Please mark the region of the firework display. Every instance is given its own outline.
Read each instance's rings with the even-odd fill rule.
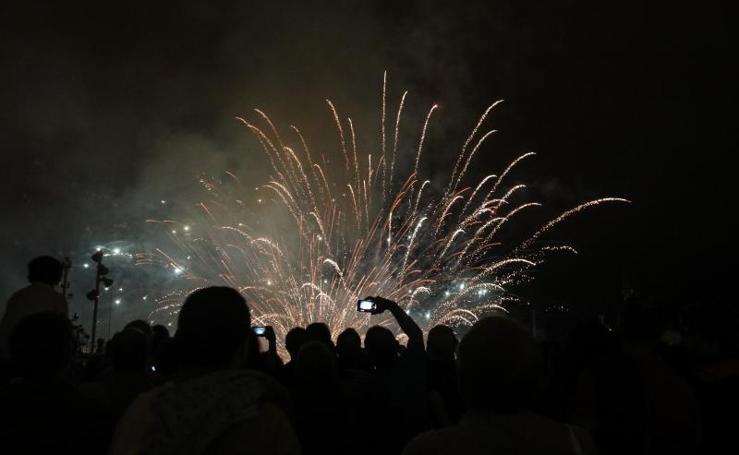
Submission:
[[[486,118],[500,102],[489,105],[462,144],[445,182],[425,178],[422,171],[427,129],[438,106],[431,106],[411,150],[398,147],[403,128],[403,111],[408,92],[403,93],[392,113],[389,109],[386,77],[383,81],[378,145],[375,150],[360,150],[352,118],[344,118],[330,99],[325,101],[336,128],[337,150],[312,150],[298,127],[281,128],[262,110],[237,118],[256,139],[272,170],[259,185],[242,183],[237,175],[227,172],[225,178],[200,177],[204,196],[186,222],[175,219],[147,220],[161,227],[169,240],[150,252],[136,255],[136,264],[157,264],[179,278],[175,287],[163,290],[149,319],[154,322],[172,322],[186,294],[207,285],[226,285],[238,289],[249,300],[255,325],[273,325],[280,340],[290,328],[318,321],[326,323],[335,334],[347,327],[367,328],[371,316],[355,311],[358,298],[379,295],[396,301],[426,329],[438,324],[470,325],[486,312],[505,309],[506,302],[515,298],[507,291],[511,285],[530,278],[535,267],[552,251],[576,252],[567,245],[540,244],[539,239],[547,230],[584,209],[607,202],[628,202],[620,198],[602,198],[582,203],[532,230],[524,240],[507,245],[499,239],[501,231],[523,212],[537,209],[539,202],[518,202],[525,186],[508,184],[507,179],[518,165],[535,154],[526,152],[498,172],[471,184],[466,177],[478,151],[496,130],[486,130]],[[371,323],[389,324],[389,320],[376,317]],[[400,160],[402,154],[412,153],[410,159]]]

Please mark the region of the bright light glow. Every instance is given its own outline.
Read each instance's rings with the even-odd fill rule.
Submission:
[[[183,227],[184,231],[189,231],[190,229],[190,227],[186,225],[186,226]]]
[[[89,269],[89,265],[88,263],[84,263],[83,266],[83,268],[87,269],[88,267]]]
[[[121,299],[116,299],[115,302],[116,305],[119,305],[121,303]]]
[[[173,262],[192,253],[193,261],[188,263],[188,280],[168,280],[154,299],[156,319],[175,316],[184,295],[201,286],[226,283],[254,296],[250,304],[263,323],[275,326],[281,339],[288,328],[326,320],[332,333],[366,324],[366,316],[356,312],[357,296],[378,295],[399,299],[404,308],[422,301],[427,311],[410,309],[426,331],[434,322],[456,326],[471,324],[479,317],[509,300],[506,290],[529,279],[548,254],[537,240],[554,226],[589,207],[612,202],[628,202],[617,198],[597,199],[581,204],[538,227],[515,243],[503,246],[497,232],[509,229],[517,213],[540,204],[517,202],[524,186],[511,184],[514,166],[534,153],[525,153],[475,185],[466,173],[484,164],[478,158],[489,149],[485,141],[494,131],[486,117],[497,103],[491,104],[471,131],[460,149],[448,154],[457,160],[448,165],[448,175],[437,175],[433,184],[427,182],[429,165],[420,165],[428,124],[435,107],[428,111],[420,139],[416,131],[399,142],[398,133],[408,129],[401,120],[403,97],[396,112],[386,116],[385,93],[383,89],[382,134],[357,134],[351,122],[328,101],[337,127],[338,153],[325,157],[308,146],[297,127],[283,128],[260,110],[241,120],[263,146],[272,169],[258,177],[260,188],[270,193],[261,201],[274,220],[243,215],[244,209],[262,198],[218,178],[201,177],[208,193],[173,205],[199,206],[184,222],[171,213],[157,220],[163,245],[152,246],[140,259],[182,272]],[[198,226],[198,236],[172,236],[170,230],[187,222]],[[406,166],[410,159],[396,160],[412,141],[414,164]],[[486,287],[495,290],[489,300],[467,295]],[[377,136],[377,142],[357,148],[356,137]],[[412,303],[408,301],[408,289],[417,289]],[[527,231],[533,226],[516,226],[516,231]]]
[[[114,248],[113,250],[113,254],[117,255],[121,253],[121,249],[119,248]]]

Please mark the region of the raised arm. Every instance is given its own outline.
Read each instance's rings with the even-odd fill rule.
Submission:
[[[424,351],[423,332],[413,319],[407,313],[401,309],[397,303],[391,300],[377,296],[368,298],[368,299],[376,303],[377,309],[372,314],[378,314],[387,310],[393,315],[401,329],[408,337],[408,349],[419,349]]]

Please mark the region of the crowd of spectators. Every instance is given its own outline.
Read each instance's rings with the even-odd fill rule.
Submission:
[[[730,307],[712,302],[685,308],[680,323],[665,330],[659,307],[645,298],[625,301],[618,324],[612,328],[596,320],[579,320],[566,343],[544,346],[525,327],[504,314],[492,314],[480,319],[460,338],[454,327],[436,325],[426,334],[397,303],[379,296],[367,298],[374,304],[372,314],[391,315],[390,324],[372,325],[362,334],[350,327],[336,335],[322,321],[291,329],[282,341],[289,358],[279,357],[275,332],[270,326],[255,332],[248,303],[240,293],[229,287],[207,287],[191,293],[181,306],[176,333],[140,320],[133,321],[91,353],[81,353],[68,318],[66,300],[54,290],[61,277],[61,264],[50,256],[31,260],[28,277],[31,284],[10,297],[0,328],[0,453],[151,454],[530,454],[654,454],[733,453],[739,398],[739,362],[737,317]]]

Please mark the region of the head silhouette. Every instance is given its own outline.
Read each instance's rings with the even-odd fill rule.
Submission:
[[[309,341],[316,341],[323,342],[332,347],[333,347],[333,343],[331,338],[331,334],[330,330],[326,324],[318,322],[310,323],[306,328],[306,339]]]
[[[430,357],[441,360],[453,360],[458,343],[458,341],[452,329],[445,325],[437,325],[430,330],[427,336],[427,351]]]
[[[325,389],[332,388],[336,380],[337,370],[336,358],[329,346],[326,343],[317,341],[309,341],[303,345],[298,353],[296,360],[295,371],[297,382],[300,386],[310,389]]]
[[[32,283],[43,283],[52,286],[57,285],[61,280],[63,273],[63,264],[58,260],[49,256],[40,256],[31,260],[28,264],[28,281]]]
[[[389,366],[393,364],[397,358],[399,348],[399,344],[391,331],[386,328],[379,326],[373,326],[367,332],[364,342],[367,353],[373,365],[380,368]]]
[[[295,359],[299,351],[302,346],[306,341],[306,330],[301,327],[294,327],[286,334],[285,339],[285,345],[287,350],[290,355],[291,359]]]
[[[18,367],[23,377],[52,377],[63,371],[71,361],[73,349],[73,334],[71,324],[61,313],[43,312],[29,316],[21,321],[12,332],[9,341],[10,354],[14,362]]]
[[[538,380],[542,366],[542,360],[536,343],[526,330],[512,320],[501,316],[493,316],[478,321],[463,338],[458,348],[458,376],[460,392],[469,409],[482,409],[500,412],[512,412],[528,407],[537,391]]]
[[[146,366],[147,358],[147,340],[145,335],[138,330],[132,328],[128,328],[116,334],[107,344],[106,355],[111,361],[116,371],[144,371]]]
[[[151,326],[148,322],[138,319],[140,320],[135,320],[128,323],[124,328],[125,329],[133,328],[141,332],[146,338],[148,341],[152,337],[153,331]]]
[[[361,354],[361,338],[355,329],[351,328],[347,328],[338,336],[336,345],[338,357],[353,357]]]
[[[237,354],[247,349],[250,331],[250,313],[245,299],[234,289],[227,287],[207,287],[194,292],[187,297],[180,311],[175,339],[182,364],[197,366],[212,370],[227,368],[233,365]]]

